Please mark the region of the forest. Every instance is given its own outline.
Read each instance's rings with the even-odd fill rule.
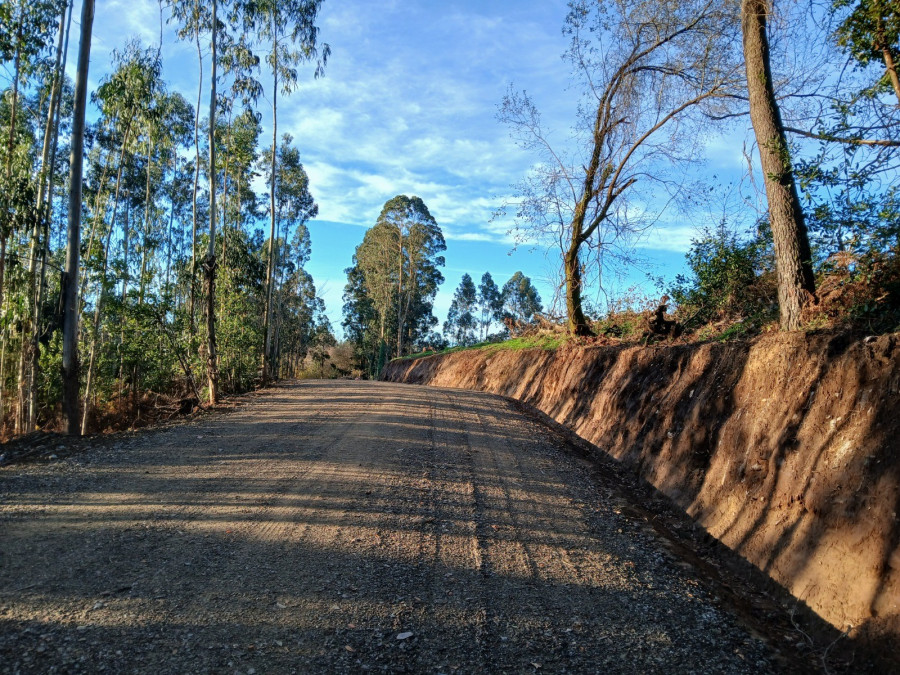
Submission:
[[[127,37],[114,51],[112,67],[91,90],[89,70],[94,1],[6,0],[0,7],[0,59],[3,63],[0,132],[0,418],[4,438],[45,428],[80,434],[143,423],[217,403],[221,397],[306,373],[375,377],[391,357],[505,339],[550,322],[577,339],[715,339],[777,331],[847,326],[875,333],[900,328],[900,205],[897,192],[897,149],[900,145],[900,7],[886,0],[832,0],[793,4],[768,0],[572,0],[562,25],[579,113],[565,147],[551,141],[534,98],[510,85],[496,115],[534,164],[498,211],[510,215],[516,236],[559,257],[559,297],[544,299],[522,271],[507,280],[463,274],[443,326],[433,312],[448,242],[422,197],[399,195],[387,201],[355,250],[343,294],[343,341],[340,345],[308,267],[312,251],[308,224],[319,212],[297,140],[279,128],[279,109],[302,82],[325,75],[332,49],[319,29],[322,0],[168,0],[159,16],[197,56],[177,65],[200,76],[196,93],[174,91],[162,77],[162,47]],[[648,305],[615,298],[602,308],[587,300],[617,268],[634,264],[635,243],[671,204],[691,204],[710,189],[685,178],[702,157],[701,137],[737,120],[752,125],[756,145],[745,150],[769,209],[749,233],[733,231],[727,218],[695,239],[687,258],[690,274],[656,282],[660,293]],[[815,67],[787,61],[786,34],[812,25],[821,47]],[[663,309],[656,325],[640,318],[659,305]],[[78,46],[78,64],[67,63],[70,43]]]

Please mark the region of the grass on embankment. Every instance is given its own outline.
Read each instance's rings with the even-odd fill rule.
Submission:
[[[468,346],[458,346],[436,351],[432,350],[404,356],[393,360],[409,360],[421,358],[437,354],[445,354],[467,350],[502,351],[517,351],[538,348],[548,350],[555,350],[571,339],[571,335],[561,332],[540,333],[512,338],[502,342],[483,342]]]

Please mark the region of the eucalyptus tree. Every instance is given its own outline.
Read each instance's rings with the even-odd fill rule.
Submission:
[[[397,315],[393,308],[399,306],[397,263],[402,242],[401,231],[393,224],[380,218],[375,225],[366,231],[362,241],[355,251],[354,258],[360,274],[348,273],[348,280],[360,282],[360,292],[364,293],[377,319],[377,338],[381,346],[387,344],[389,334],[396,329],[394,322]]]
[[[171,256],[171,233],[175,212],[175,205],[170,203],[170,215],[166,233],[161,232],[160,223],[155,226],[151,219],[152,209],[161,209],[167,185],[178,180],[178,154],[189,147],[194,131],[195,112],[192,105],[180,94],[161,90],[156,95],[146,131],[148,147],[147,158],[147,181],[145,199],[144,227],[140,281],[139,301],[143,301],[145,285],[148,281],[147,270],[151,249],[165,241],[168,260]],[[171,171],[171,179],[167,180],[168,171]],[[155,165],[159,170],[155,172],[151,171]]]
[[[274,224],[270,232],[267,267],[266,304],[264,321],[263,372],[264,381],[273,377],[272,364],[277,340],[272,329],[273,301],[276,284],[275,272],[278,264],[278,239],[287,240],[289,231],[307,232],[306,237],[308,243],[308,233],[304,224],[318,214],[318,207],[309,191],[309,179],[300,160],[299,150],[292,146],[293,138],[286,133],[274,159],[269,150],[262,157],[263,170],[269,173],[267,182],[271,189],[277,184],[270,171],[276,171],[278,191],[275,195],[269,195],[270,222]],[[282,228],[285,234],[280,237]]]
[[[215,406],[218,401],[218,370],[215,325],[215,284],[216,262],[215,250],[216,228],[216,174],[217,170],[216,159],[216,116],[217,100],[216,96],[217,78],[217,38],[219,27],[217,17],[217,8],[218,0],[212,0],[210,40],[211,81],[210,85],[208,163],[209,193],[209,226],[207,254],[203,262],[206,296],[207,342],[206,346],[208,393],[209,404]]]
[[[397,229],[395,262],[397,291],[396,320],[397,331],[396,356],[402,355],[405,344],[409,344],[420,331],[419,319],[430,320],[433,300],[439,286],[444,280],[438,268],[444,266],[445,260],[441,253],[447,249],[440,227],[422,200],[415,196],[398,195],[386,203],[379,217],[379,223],[387,224]]]
[[[0,61],[12,63],[12,78],[9,104],[10,108],[2,180],[0,184],[0,307],[3,301],[7,241],[12,231],[12,215],[20,209],[15,208],[13,202],[22,198],[18,193],[24,182],[13,175],[20,90],[23,77],[34,70],[38,63],[38,57],[52,45],[56,18],[65,12],[65,3],[60,0],[12,0],[4,4],[3,13],[0,18]]]
[[[504,285],[501,292],[502,307],[501,311],[502,317],[511,319],[518,324],[524,324],[532,321],[534,315],[542,311],[541,297],[529,278],[520,271],[517,271]]]
[[[152,48],[144,51],[137,42],[129,42],[123,52],[114,52],[113,59],[117,68],[102,81],[94,97],[104,116],[114,122],[110,125],[120,145],[119,156],[111,214],[107,225],[106,242],[103,248],[94,307],[94,316],[90,333],[90,345],[82,414],[81,434],[86,433],[89,421],[91,400],[95,377],[95,368],[103,301],[107,286],[107,274],[110,246],[118,216],[124,172],[132,159],[138,127],[148,125],[154,116],[152,109],[154,98],[160,85],[160,73],[161,65],[158,51]],[[129,227],[127,218],[123,226],[124,250],[127,256]],[[102,221],[104,208],[95,213],[95,226]],[[127,282],[127,261],[123,283],[123,290]]]
[[[261,41],[268,45],[268,52],[265,59],[272,76],[272,88],[270,95],[272,110],[272,144],[269,156],[271,163],[269,172],[270,230],[269,265],[267,275],[266,335],[263,365],[263,380],[270,378],[268,359],[271,344],[270,321],[274,279],[275,245],[277,228],[276,219],[277,170],[276,166],[278,138],[278,94],[289,95],[300,85],[298,68],[302,63],[315,61],[314,78],[322,75],[330,53],[330,47],[326,42],[319,53],[319,29],[316,22],[323,0],[246,0],[240,5],[245,26],[257,33]]]
[[[245,224],[258,216],[259,207],[258,200],[254,187],[254,181],[258,176],[257,167],[259,159],[258,146],[259,137],[261,132],[260,115],[249,108],[243,108],[239,113],[223,124],[219,136],[226,140],[221,149],[225,155],[223,175],[227,186],[223,191],[222,200],[222,260],[226,261],[229,244],[229,226],[232,232],[240,230]],[[225,274],[229,272],[225,264]]]
[[[204,58],[201,39],[204,32],[211,30],[211,19],[208,3],[197,0],[172,0],[170,4],[173,19],[178,22],[179,26],[177,33],[180,39],[192,41],[196,47],[198,63],[198,78],[197,101],[195,109],[194,138],[195,159],[194,164],[194,176],[192,196],[192,221],[189,311],[189,331],[193,339],[195,328],[194,320],[197,265],[197,235],[199,215],[198,210],[198,196],[201,162],[200,137],[200,118],[204,79]]]
[[[500,320],[500,314],[502,307],[502,298],[500,290],[491,276],[490,272],[485,272],[478,287],[477,306],[477,315],[481,338],[482,340],[488,337],[492,322]]]
[[[83,0],[81,19],[81,32],[75,84],[70,160],[69,218],[67,232],[66,263],[61,292],[63,308],[63,345],[62,354],[63,410],[67,420],[67,433],[76,435],[80,429],[78,416],[79,372],[77,341],[78,329],[78,280],[80,245],[80,232],[82,179],[83,141],[94,5],[94,0]]]
[[[34,431],[37,423],[40,362],[40,350],[41,322],[46,290],[46,263],[49,252],[50,216],[52,209],[52,195],[56,149],[58,144],[60,112],[63,102],[63,93],[66,88],[65,66],[74,1],[69,0],[67,13],[64,8],[60,15],[55,61],[50,77],[51,81],[37,180],[36,208],[29,261],[31,272],[31,300],[33,309],[31,319],[31,336],[29,345],[30,363],[27,386],[29,394],[28,417],[25,431]]]
[[[274,333],[276,337],[273,344],[271,361],[273,374],[279,376],[287,362],[289,373],[296,375],[309,350],[318,345],[323,337],[323,331],[334,340],[325,312],[324,301],[318,297],[313,278],[304,268],[310,257],[311,245],[309,231],[305,224],[299,224],[284,249],[284,255],[279,266],[281,279],[275,303],[277,307],[274,318]]]
[[[393,352],[398,356],[438,322],[432,312],[434,296],[444,279],[439,270],[444,264],[443,252],[447,248],[440,228],[421,198],[398,195],[385,204],[374,227],[367,231],[362,242],[356,249],[355,260],[363,279],[365,291],[378,318],[378,339],[387,344],[389,332],[396,335]]]
[[[572,333],[586,335],[591,331],[582,308],[585,269],[595,272],[602,287],[604,267],[627,263],[634,239],[651,224],[683,188],[684,172],[670,169],[693,159],[701,150],[696,130],[710,117],[726,114],[740,73],[737,3],[718,0],[615,0],[608,2],[577,0],[571,3],[564,30],[572,38],[566,55],[586,94],[571,141],[577,146],[573,153],[552,139],[542,124],[537,106],[526,93],[511,90],[502,101],[499,115],[522,146],[538,153],[539,163],[519,186],[518,217],[530,235],[552,240],[561,250],[566,289],[567,325]]]
[[[478,322],[476,318],[478,299],[478,292],[470,274],[464,274],[455,292],[449,308],[447,320],[444,325],[444,334],[454,343],[458,345],[468,345],[475,342],[475,333]]]
[[[367,289],[363,272],[358,263],[358,256],[354,253],[352,266],[344,270],[347,280],[342,297],[344,303],[342,309],[342,325],[346,339],[353,345],[355,360],[363,372],[370,376],[376,375],[385,359],[385,344],[378,334],[380,319],[374,302]]]

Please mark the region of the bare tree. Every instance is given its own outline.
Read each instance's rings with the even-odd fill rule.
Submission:
[[[727,114],[740,76],[737,2],[717,0],[617,0],[610,2],[583,0],[573,2],[563,30],[572,37],[567,56],[587,92],[575,135],[580,147],[573,153],[553,144],[542,126],[537,107],[527,94],[510,91],[502,102],[499,118],[509,125],[522,146],[539,152],[540,162],[519,186],[518,219],[530,234],[553,237],[562,252],[569,331],[582,336],[591,333],[582,305],[585,274],[592,264],[599,277],[605,266],[627,262],[635,238],[652,223],[684,187],[683,173],[672,176],[672,168],[694,159],[701,148],[695,130],[707,120]]]

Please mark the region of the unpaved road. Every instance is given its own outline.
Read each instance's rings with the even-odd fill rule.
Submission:
[[[331,381],[292,383],[267,392],[236,411],[104,444],[63,460],[0,469],[0,672],[229,673],[313,672],[556,673],[633,672],[756,673],[782,669],[768,644],[754,636],[698,580],[698,572],[669,552],[658,537],[626,516],[619,491],[598,481],[561,438],[502,399],[484,394],[377,383]]]

